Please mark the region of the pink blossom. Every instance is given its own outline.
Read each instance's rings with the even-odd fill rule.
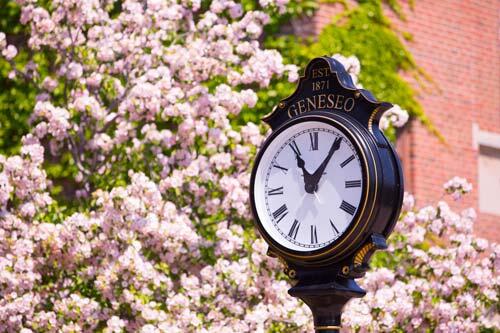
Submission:
[[[16,47],[12,45],[8,45],[4,50],[3,48],[2,54],[7,60],[11,60],[16,56],[18,52]]]
[[[1,32],[0,33],[0,50],[3,50],[7,45],[6,37],[5,33]]]
[[[69,64],[67,68],[67,75],[66,73],[67,78],[71,80],[75,80],[81,77],[83,73],[83,67],[78,63],[73,62]]]
[[[468,183],[466,179],[464,178],[458,177],[454,177],[447,182],[443,185],[443,186],[446,192],[452,195],[452,197],[456,200],[460,199],[463,194],[469,193],[472,189],[472,184]]]
[[[49,77],[47,77],[43,80],[42,85],[42,87],[48,91],[51,92],[57,87],[58,82],[55,80]]]
[[[340,62],[344,67],[350,76],[354,83],[358,88],[362,88],[362,86],[358,81],[358,77],[360,73],[361,67],[359,60],[356,56],[352,56],[346,57],[340,54],[334,54],[332,57],[336,60]]]
[[[401,107],[395,104],[393,107],[385,112],[379,122],[379,126],[382,130],[386,130],[390,125],[397,128],[403,127],[408,121],[409,117],[408,111],[401,109]]]
[[[287,332],[313,331],[310,309],[287,294],[290,284],[284,278],[280,261],[267,256],[267,244],[248,228],[252,220],[248,205],[249,187],[249,164],[265,136],[262,126],[251,122],[241,127],[235,120],[244,107],[253,108],[258,101],[254,85],[264,88],[274,79],[298,80],[298,67],[284,63],[279,51],[263,49],[258,39],[270,17],[261,10],[247,12],[238,1],[218,0],[201,7],[201,1],[126,1],[111,15],[109,1],[54,0],[43,6],[32,0],[20,0],[21,22],[26,25],[28,58],[46,50],[60,59],[41,71],[33,60],[18,62],[4,35],[0,33],[0,49],[22,73],[31,73],[36,93],[30,133],[24,137],[18,154],[0,157],[0,330],[8,332],[26,331],[185,332],[264,332],[277,328]],[[360,331],[469,331],[500,326],[493,313],[499,281],[496,277],[500,248],[473,236],[474,211],[455,212],[444,202],[417,209],[414,199],[408,194],[394,236],[388,240],[392,254],[373,263],[388,263],[386,268],[373,268],[360,283],[368,290],[365,298],[352,300],[345,309],[344,326]],[[53,183],[44,167],[63,160],[65,179]],[[360,68],[358,58],[337,56],[356,83]],[[259,2],[265,11],[285,11],[288,0],[264,0]],[[71,202],[69,211],[57,198],[61,195]],[[214,85],[213,77],[228,79]],[[399,114],[390,121],[402,122]],[[442,247],[440,237],[447,238]],[[63,194],[56,193],[61,185]]]

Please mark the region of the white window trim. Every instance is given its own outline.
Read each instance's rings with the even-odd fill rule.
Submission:
[[[478,150],[480,146],[484,146],[493,148],[500,149],[500,133],[489,132],[480,129],[478,123],[472,123],[472,140],[474,150]]]

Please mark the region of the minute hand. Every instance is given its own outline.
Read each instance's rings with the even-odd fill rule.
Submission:
[[[340,148],[341,140],[343,140],[339,137],[340,138],[336,138],[331,147],[328,153],[328,154],[324,160],[315,172],[312,174],[311,179],[311,183],[315,189],[316,189],[319,182],[329,161],[333,155],[335,151],[336,151]]]

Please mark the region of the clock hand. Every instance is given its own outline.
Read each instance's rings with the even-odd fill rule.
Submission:
[[[333,155],[335,151],[336,151],[340,148],[341,140],[343,140],[339,137],[340,138],[336,138],[331,147],[326,157],[316,171],[312,174],[311,178],[311,182],[310,184],[312,185],[313,191],[316,191],[320,180],[329,161]]]
[[[311,193],[313,193],[308,191],[308,187],[310,187],[310,186],[312,175],[306,170],[305,166],[305,162],[300,156],[297,152],[294,151],[296,156],[297,161],[297,165],[303,172],[305,186],[306,192]]]

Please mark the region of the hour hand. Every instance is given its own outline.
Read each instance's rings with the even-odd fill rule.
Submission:
[[[305,165],[305,161],[301,158],[301,154],[299,149],[294,140],[293,142],[289,144],[294,153],[297,161],[297,166],[303,171],[304,181],[306,185],[310,182],[311,174],[306,170]]]
[[[312,193],[314,187],[313,182],[314,184],[313,176],[306,169],[304,160],[297,154],[296,153],[297,162],[297,166],[302,169],[303,173],[304,181],[304,187],[306,192],[308,193]]]
[[[296,153],[297,165],[303,172],[305,180],[306,178],[311,176],[305,167],[305,161],[301,158],[299,154]]]

